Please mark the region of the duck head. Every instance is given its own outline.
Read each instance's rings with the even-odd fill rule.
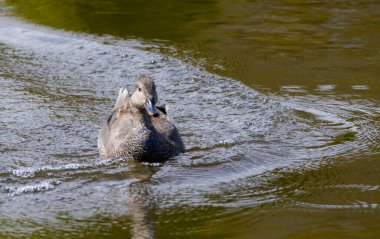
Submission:
[[[155,85],[153,80],[149,77],[145,75],[141,75],[136,81],[135,90],[131,97],[131,101],[133,106],[141,110],[145,109],[148,115],[155,116],[159,115],[159,111],[157,110],[156,103],[158,99],[158,95],[157,94]]]

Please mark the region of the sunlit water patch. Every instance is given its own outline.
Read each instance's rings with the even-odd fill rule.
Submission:
[[[134,212],[149,212],[181,205],[193,206],[252,207],[281,200],[284,187],[271,187],[270,182],[282,176],[277,170],[315,170],[338,156],[350,159],[360,154],[374,152],[379,142],[378,121],[374,120],[380,113],[377,103],[359,99],[349,101],[338,96],[321,97],[313,96],[302,86],[283,86],[284,96],[267,96],[253,90],[234,80],[209,73],[202,69],[150,50],[155,46],[135,40],[126,41],[114,38],[75,34],[38,27],[7,17],[0,17],[0,82],[2,89],[0,93],[1,125],[0,150],[1,154],[0,181],[1,223],[8,226],[10,232],[29,233],[32,223],[25,226],[23,219],[32,221],[39,226],[47,222],[57,227],[67,220],[89,220],[100,215],[111,218],[121,218]],[[137,75],[147,73],[155,79],[160,100],[169,103],[169,114],[183,136],[187,152],[167,162],[158,164],[145,164],[125,159],[99,159],[96,144],[98,130],[111,111],[118,87],[126,85],[131,90]],[[332,91],[335,86],[326,85],[318,88],[323,91]]]

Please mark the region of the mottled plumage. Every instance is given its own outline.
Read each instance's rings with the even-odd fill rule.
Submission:
[[[173,123],[167,119],[165,106],[155,106],[158,98],[155,85],[152,79],[144,75],[139,77],[136,83],[136,88],[132,95],[124,88],[119,89],[119,94],[111,115],[100,131],[98,139],[98,148],[101,155],[107,157],[128,157],[144,161],[155,161],[164,160],[184,152],[184,146],[181,137]]]

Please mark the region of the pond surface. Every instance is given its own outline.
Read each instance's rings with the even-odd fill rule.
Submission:
[[[0,237],[19,238],[250,238],[376,238],[380,233],[380,83],[380,4],[376,1],[351,2],[347,1],[173,1],[107,1],[10,0],[0,3],[0,189]],[[164,163],[147,164],[125,159],[100,159],[96,145],[98,130],[111,111],[119,86],[133,87],[135,79],[142,73],[147,73],[155,79],[160,101],[169,104],[169,113],[183,137],[188,152]]]

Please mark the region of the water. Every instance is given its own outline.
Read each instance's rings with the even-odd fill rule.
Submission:
[[[1,154],[0,181],[0,211],[1,237],[96,238],[339,238],[375,238],[380,232],[378,225],[380,200],[379,163],[379,90],[377,82],[379,70],[378,26],[374,22],[380,11],[377,3],[350,4],[345,2],[323,3],[262,3],[215,1],[200,3],[186,2],[142,5],[127,1],[59,3],[55,1],[37,1],[22,3],[10,0],[8,4],[1,3],[0,30],[0,150]],[[125,159],[99,159],[96,146],[98,130],[111,111],[119,85],[132,89],[136,76],[146,72],[156,80],[159,101],[169,103],[169,114],[183,136],[188,152],[164,163],[147,164]]]

